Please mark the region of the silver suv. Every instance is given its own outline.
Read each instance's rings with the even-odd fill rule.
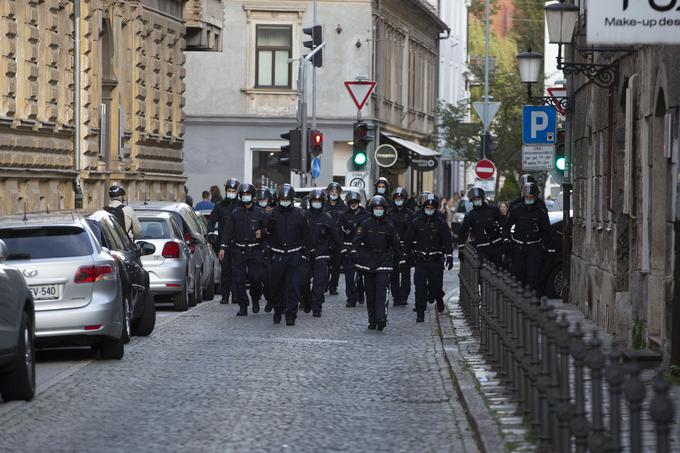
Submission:
[[[29,286],[35,305],[36,346],[91,345],[98,349],[104,359],[119,359],[123,357],[127,326],[122,286],[116,260],[100,246],[83,217],[74,213],[56,213],[52,214],[30,214],[26,216],[10,216],[0,219],[0,237],[7,247],[6,263],[20,270]]]

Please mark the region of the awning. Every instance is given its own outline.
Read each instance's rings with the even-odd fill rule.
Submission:
[[[418,144],[414,142],[397,137],[391,134],[386,133],[382,133],[383,136],[406,148],[415,153],[425,157],[438,157],[442,154],[434,150]]]

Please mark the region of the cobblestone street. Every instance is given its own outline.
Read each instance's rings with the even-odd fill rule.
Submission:
[[[327,296],[322,319],[301,312],[296,327],[272,324],[271,315],[263,313],[237,319],[235,305],[220,305],[215,298],[161,325],[150,338],[134,338],[121,362],[89,360],[74,372],[43,385],[33,402],[0,405],[1,451],[325,451],[477,451],[465,416],[454,392],[441,349],[432,305],[423,324],[416,324],[412,296],[408,307],[390,308],[388,327],[384,333],[367,330],[365,307],[345,308],[342,287],[339,296]],[[447,285],[454,285],[455,273],[448,272]],[[41,354],[41,361],[49,360],[51,352]]]

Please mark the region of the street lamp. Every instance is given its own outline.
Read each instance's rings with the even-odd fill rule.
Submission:
[[[527,85],[528,102],[535,105],[551,105],[558,109],[562,114],[568,110],[570,102],[568,97],[559,97],[549,96],[545,97],[532,95],[532,84],[538,82],[541,67],[543,60],[543,54],[531,51],[526,52],[521,53],[516,56],[520,75],[521,81]]]
[[[571,43],[575,27],[578,19],[579,9],[577,5],[569,3],[555,3],[545,6],[545,16],[548,29],[549,39],[549,43],[564,44]]]

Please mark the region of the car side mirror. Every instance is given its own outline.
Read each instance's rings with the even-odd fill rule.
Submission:
[[[139,241],[137,244],[141,256],[145,256],[154,254],[156,250],[156,247],[151,243],[143,241]]]
[[[4,262],[7,258],[8,254],[8,249],[4,241],[0,240],[0,262]]]

